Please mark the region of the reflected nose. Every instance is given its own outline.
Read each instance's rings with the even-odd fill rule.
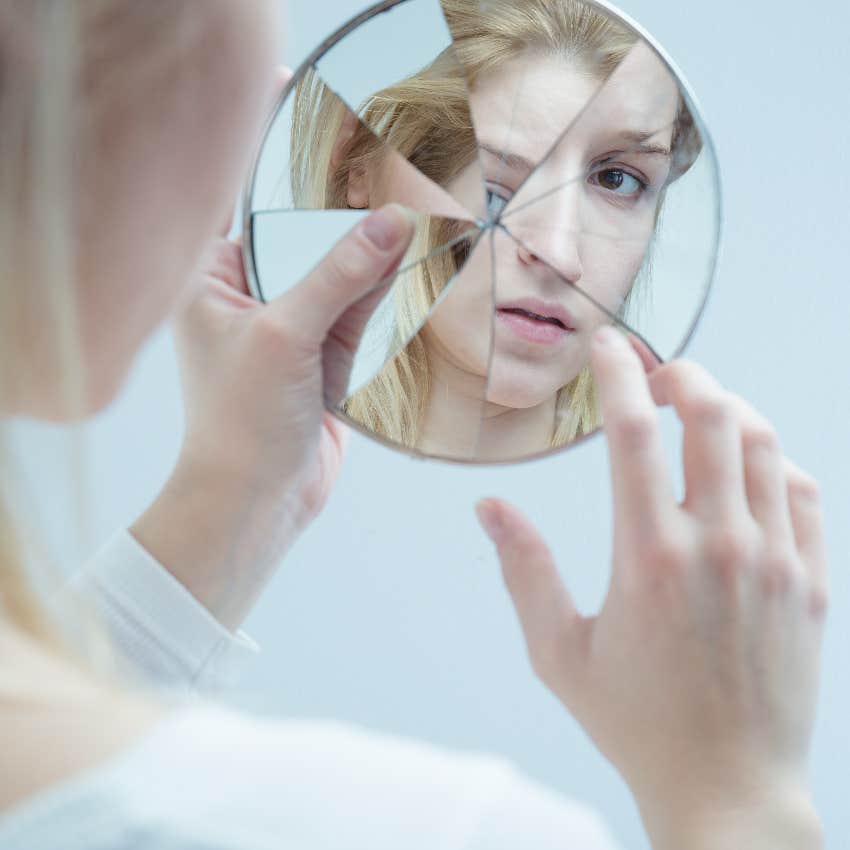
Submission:
[[[563,278],[573,284],[578,284],[582,276],[581,194],[576,187],[571,187],[549,197],[530,204],[528,208],[519,210],[515,217],[506,217],[504,223],[521,244],[517,248],[518,260],[540,277],[549,276]]]
[[[579,248],[580,234],[573,232],[568,233],[553,230],[548,238],[540,238],[544,234],[537,233],[528,241],[534,244],[530,245],[520,236],[516,236],[520,241],[517,245],[517,255],[520,263],[541,279],[549,278],[568,282],[572,284],[579,284],[583,271]]]

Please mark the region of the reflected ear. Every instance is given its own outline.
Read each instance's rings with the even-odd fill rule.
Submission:
[[[330,170],[335,173],[343,164],[360,122],[354,113],[347,110],[336,139],[330,158]],[[348,206],[352,208],[364,209],[368,207],[369,201],[368,172],[361,166],[348,171],[346,190],[346,198]]]
[[[369,207],[370,197],[369,178],[367,169],[363,166],[358,166],[349,170],[347,180],[347,186],[346,195],[348,206],[355,209],[365,209]]]
[[[330,163],[331,168],[335,170],[341,165],[345,158],[352,140],[356,132],[359,122],[356,116],[350,111],[346,110],[345,116],[341,125],[331,154]]]
[[[668,185],[674,182],[684,175],[694,164],[702,151],[703,144],[701,136],[688,107],[683,104],[680,109],[673,141],[673,160],[667,181]]]

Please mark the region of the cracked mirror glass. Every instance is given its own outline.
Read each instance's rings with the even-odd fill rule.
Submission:
[[[679,356],[696,328],[713,280],[720,236],[720,184],[714,150],[692,92],[660,47],[612,9],[576,0],[403,0],[376,4],[329,35],[297,72],[284,91],[268,126],[246,193],[244,241],[247,273],[255,296],[270,301],[303,280],[335,243],[371,210],[393,201],[407,207],[416,222],[415,236],[404,258],[360,305],[368,314],[347,386],[326,403],[343,420],[389,446],[422,456],[474,463],[505,463],[544,455],[575,443],[602,427],[588,355],[593,332],[608,323],[627,335],[648,365]]]

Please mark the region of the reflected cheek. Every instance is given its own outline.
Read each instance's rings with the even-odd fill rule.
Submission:
[[[425,341],[438,346],[442,354],[456,366],[473,374],[486,376],[489,364],[492,329],[492,290],[490,282],[490,264],[483,247],[479,246],[454,282],[451,289],[432,314],[426,326]]]
[[[618,249],[610,244],[605,245],[594,246],[585,264],[585,273],[578,285],[580,289],[610,313],[619,315],[625,301],[632,289],[643,262],[645,253],[642,246],[635,244],[630,249],[627,247]],[[588,299],[583,299],[586,303],[585,311],[588,326],[598,327],[610,320],[606,313]]]
[[[482,187],[482,180],[477,160],[468,166],[447,185],[447,189],[455,199],[464,205],[466,212],[476,218],[484,218],[486,213],[485,197]]]

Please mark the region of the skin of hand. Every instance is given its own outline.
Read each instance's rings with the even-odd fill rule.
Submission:
[[[212,244],[200,268],[200,292],[179,318],[176,332],[186,412],[186,434],[176,469],[156,500],[130,530],[137,540],[231,631],[239,626],[294,539],[323,507],[342,464],[347,430],[324,409],[342,400],[362,330],[388,287],[379,286],[398,266],[413,236],[413,219],[402,206],[391,204],[373,213],[346,235],[302,282],[268,305],[249,296],[239,245],[220,238]]]
[[[767,421],[693,362],[675,361],[645,374],[647,365],[618,332],[603,331],[594,338],[592,365],[599,387],[610,461],[615,519],[612,575],[606,600],[596,616],[579,614],[539,533],[516,509],[497,499],[482,500],[477,507],[479,519],[497,547],[506,584],[517,611],[533,670],[572,714],[631,787],[655,850],[785,850],[822,847],[821,826],[807,790],[807,755],[816,707],[820,649],[828,598],[822,514],[816,482],[784,458],[776,433]],[[656,405],[672,405],[684,425],[683,452],[686,496],[678,503],[665,462]]]

